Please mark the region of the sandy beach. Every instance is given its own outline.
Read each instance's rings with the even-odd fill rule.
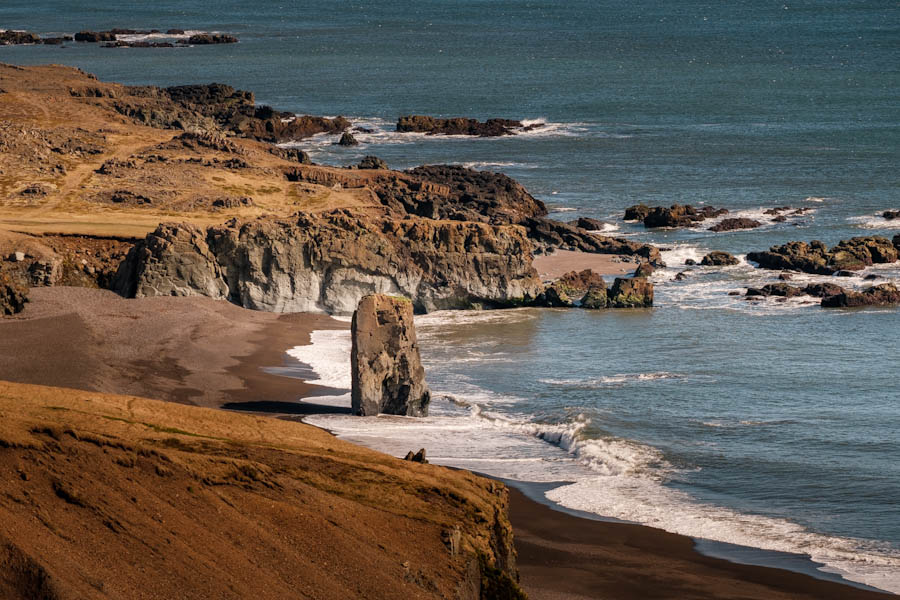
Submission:
[[[301,380],[265,372],[265,368],[291,366],[302,372],[285,353],[290,347],[308,343],[311,330],[348,326],[327,316],[302,314],[280,315],[251,311],[205,298],[163,298],[124,300],[107,291],[70,288],[34,289],[31,303],[19,318],[0,321],[0,379],[140,396],[212,407],[226,406],[276,415],[302,414],[330,409],[315,406],[315,394],[329,391]],[[511,488],[511,508],[522,586],[533,598],[569,600],[591,598],[724,598],[771,599],[790,598],[853,599],[893,597],[785,570],[737,564],[697,553],[691,538],[644,526],[588,520],[546,507]],[[310,399],[310,403],[297,403],[302,396]]]
[[[619,276],[633,273],[638,263],[634,262],[628,262],[629,257],[607,254],[599,254],[565,250],[557,250],[551,254],[539,255],[533,260],[533,265],[541,279],[545,281],[559,278],[567,272],[589,269],[602,276]]]

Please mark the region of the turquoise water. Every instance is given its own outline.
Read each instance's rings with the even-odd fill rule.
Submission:
[[[686,260],[714,249],[742,254],[794,239],[835,241],[856,235],[900,233],[900,227],[877,217],[882,210],[900,208],[900,4],[886,1],[728,2],[513,2],[488,2],[270,3],[248,8],[245,2],[155,2],[100,6],[95,2],[5,2],[0,8],[0,26],[51,34],[114,27],[214,30],[237,34],[240,45],[173,49],[102,49],[92,45],[0,48],[4,63],[71,63],[112,81],[166,85],[218,81],[255,91],[259,101],[297,112],[347,116],[376,130],[353,149],[337,148],[329,136],[299,143],[319,162],[348,165],[374,153],[396,168],[450,162],[508,173],[566,219],[581,215],[604,219],[614,233],[665,245],[669,268],[656,274],[657,306],[653,310],[597,313],[546,310],[428,315],[419,321],[431,387],[457,400],[436,399],[433,417],[423,422],[363,424],[333,416],[323,422],[348,437],[400,453],[425,444],[434,460],[531,481],[573,481],[547,494],[566,506],[660,526],[700,537],[807,554],[859,581],[900,592],[900,399],[897,358],[900,317],[896,308],[826,312],[807,299],[753,304],[727,293],[772,280],[745,263],[725,269],[695,268],[685,282],[672,280]],[[755,230],[717,235],[702,229],[650,232],[620,219],[625,206],[635,204],[706,203],[758,219],[765,208],[784,205],[811,208],[810,213]],[[520,118],[544,123],[531,134],[501,139],[428,138],[393,133],[395,118],[408,113]],[[897,281],[897,267],[867,270]],[[860,276],[841,283],[863,287]]]

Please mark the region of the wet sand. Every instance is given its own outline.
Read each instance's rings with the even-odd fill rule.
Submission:
[[[599,254],[562,250],[558,250],[549,255],[542,255],[535,257],[533,264],[542,280],[556,279],[568,272],[589,269],[602,276],[619,276],[633,273],[637,266],[638,262],[631,262],[631,257],[606,254]]]

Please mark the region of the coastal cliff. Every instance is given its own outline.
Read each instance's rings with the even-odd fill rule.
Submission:
[[[244,307],[277,312],[305,312],[352,313],[363,296],[376,292],[410,297],[419,312],[472,306],[475,302],[496,306],[516,305],[537,296],[541,287],[531,263],[530,246],[522,228],[478,223],[407,218],[399,221],[384,217],[367,217],[343,210],[320,214],[301,214],[291,220],[236,222],[203,230],[187,224],[163,224],[132,249],[114,280],[114,289],[131,298],[159,295],[202,295],[229,300]]]

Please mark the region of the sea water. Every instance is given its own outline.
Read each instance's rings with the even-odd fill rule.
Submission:
[[[696,537],[804,554],[853,580],[900,592],[900,410],[897,308],[825,311],[811,298],[749,300],[728,294],[775,280],[746,262],[745,253],[792,240],[836,241],[858,235],[900,234],[900,222],[883,220],[880,211],[900,208],[900,5],[891,1],[596,2],[438,1],[361,3],[131,2],[7,1],[0,6],[0,26],[52,34],[116,27],[226,31],[242,39],[237,45],[165,49],[104,49],[92,44],[0,48],[0,60],[18,64],[65,63],[122,83],[168,85],[216,81],[255,91],[258,101],[298,113],[347,116],[373,133],[358,133],[359,147],[337,147],[335,136],[321,136],[297,143],[319,163],[347,166],[372,153],[396,168],[447,162],[510,174],[550,207],[555,218],[593,217],[606,221],[605,231],[662,246],[668,267],[654,274],[656,305],[652,310],[538,310],[438,313],[416,319],[434,403],[428,419],[317,417],[310,420],[347,438],[400,455],[425,446],[430,460],[524,481],[567,482],[547,491],[547,499],[568,507],[655,526]],[[667,205],[676,202],[720,207],[767,223],[758,229],[718,234],[707,231],[710,221],[692,229],[652,231],[621,219],[625,207],[636,202]],[[539,126],[525,135],[489,139],[397,134],[396,117],[410,114],[519,118]],[[347,333],[317,332],[314,352],[297,350],[339,398],[347,385]],[[729,251],[743,260],[731,268],[687,268],[711,249]],[[896,283],[900,269],[875,266],[839,284],[861,289],[868,273]],[[764,209],[787,205],[809,211],[772,224]],[[797,284],[824,278],[798,275]]]

